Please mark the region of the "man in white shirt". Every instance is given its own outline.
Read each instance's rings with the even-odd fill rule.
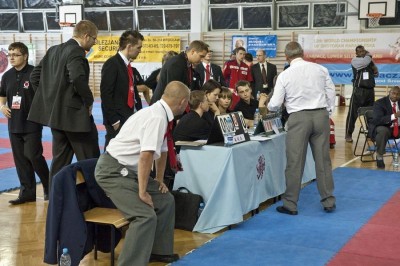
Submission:
[[[307,151],[308,144],[310,144],[314,159],[317,179],[317,185],[321,198],[321,202],[323,207],[326,212],[331,212],[336,209],[335,198],[333,195],[334,186],[332,174],[332,169],[329,151],[329,136],[330,132],[329,119],[329,112],[333,112],[334,108],[335,92],[335,87],[326,68],[317,64],[309,62],[303,60],[303,50],[299,43],[295,42],[291,42],[286,45],[285,54],[287,59],[291,66],[278,76],[273,95],[269,102],[268,107],[269,111],[277,111],[284,101],[288,112],[290,115],[287,123],[288,129],[286,140],[286,147],[287,165],[285,173],[286,179],[286,190],[282,198],[283,206],[277,207],[277,211],[285,214],[298,215],[297,206]]]
[[[174,199],[163,181],[167,155],[167,150],[167,126],[173,121],[174,117],[183,113],[188,103],[190,91],[187,86],[178,81],[172,81],[166,87],[161,99],[148,108],[141,109],[127,120],[116,137],[111,140],[104,154],[100,157],[96,167],[95,174],[96,180],[117,207],[130,222],[129,228],[126,233],[124,245],[118,260],[118,265],[147,265],[149,261],[158,261],[170,263],[179,259],[178,255],[173,253],[173,245],[175,214],[175,208]],[[155,179],[149,177],[154,159],[157,175]]]

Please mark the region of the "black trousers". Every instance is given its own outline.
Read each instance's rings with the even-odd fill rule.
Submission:
[[[351,136],[354,131],[355,123],[357,119],[358,116],[357,111],[359,107],[362,107],[373,106],[375,100],[375,96],[374,89],[367,89],[355,87],[354,86],[352,95],[350,100],[350,104],[348,114],[346,120],[346,135],[350,135]]]
[[[12,151],[17,172],[19,180],[21,184],[20,197],[36,197],[36,188],[35,171],[43,184],[44,192],[48,193],[49,170],[45,158],[43,157],[42,134],[42,130],[37,132],[27,133],[9,133]]]
[[[65,166],[71,164],[74,154],[78,161],[94,158],[99,158],[100,152],[98,142],[98,132],[94,120],[91,123],[91,131],[87,132],[72,132],[59,130],[55,129],[51,129],[53,137],[53,146],[52,148],[53,158],[50,169],[50,174],[49,187],[51,190],[52,177],[56,174]]]

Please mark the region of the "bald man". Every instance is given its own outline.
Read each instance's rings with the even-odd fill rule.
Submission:
[[[168,263],[178,260],[179,256],[173,253],[173,238],[175,218],[175,207],[174,200],[163,180],[168,148],[166,139],[167,125],[173,121],[174,117],[183,113],[188,103],[190,91],[186,85],[178,81],[172,81],[166,87],[161,99],[149,107],[141,110],[127,120],[116,137],[110,141],[105,153],[101,156],[96,166],[95,175],[97,181],[119,210],[123,212],[126,218],[131,221],[127,231],[123,248],[118,260],[118,265],[147,265],[149,261],[158,261]],[[158,176],[154,179],[149,177],[154,159]]]

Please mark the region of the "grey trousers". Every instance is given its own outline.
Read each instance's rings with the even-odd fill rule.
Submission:
[[[151,178],[149,178],[147,192],[151,195],[154,205],[154,209],[139,199],[138,193],[138,186],[137,173],[128,169],[128,175],[124,176],[121,172],[125,167],[107,153],[103,153],[100,157],[96,166],[95,173],[95,177],[98,183],[120,211],[123,212],[126,219],[130,220],[129,228],[126,233],[124,244],[118,260],[118,265],[123,266],[137,266],[148,265],[151,254],[168,255],[173,254],[174,227],[175,221],[175,205],[173,195],[168,192],[163,194],[159,190],[159,183]]]
[[[302,177],[304,170],[308,144],[310,144],[315,164],[317,185],[321,198],[321,202],[324,207],[331,207],[335,202],[335,198],[333,195],[334,186],[331,161],[329,151],[329,137],[330,133],[329,116],[327,110],[316,110],[312,111],[302,111],[290,114],[288,122],[288,131],[286,139],[286,146],[287,166],[285,171],[286,183],[286,189],[282,198],[284,206],[288,209],[293,211],[297,210],[297,204],[301,187]]]
[[[386,148],[387,142],[392,136],[392,134],[393,128],[391,128],[384,126],[379,126],[377,127],[376,128],[376,133],[375,140],[377,151],[376,149],[377,154],[382,155],[384,155],[386,152]]]

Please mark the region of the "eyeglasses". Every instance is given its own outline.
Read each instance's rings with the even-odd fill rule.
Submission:
[[[7,57],[9,58],[13,58],[18,57],[23,55],[21,54],[8,54]]]
[[[97,43],[97,38],[88,34],[89,37],[93,38],[94,42]]]

